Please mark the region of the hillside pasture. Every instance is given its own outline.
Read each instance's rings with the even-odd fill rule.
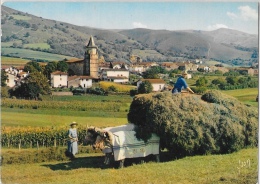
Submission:
[[[33,48],[38,49],[36,48],[45,49],[50,49],[50,45],[46,43],[35,43],[31,44],[24,44],[24,46],[22,47],[27,48]]]
[[[163,55],[162,55],[158,52],[154,50],[149,50],[147,49],[143,50],[133,49],[132,54],[132,55],[136,55],[142,58],[144,58],[148,56],[151,57],[163,57]]]
[[[73,57],[62,55],[57,54],[53,54],[45,52],[35,51],[27,49],[11,48],[2,48],[2,54],[7,55],[23,58],[27,58],[38,59],[52,61],[59,61],[65,59],[65,58],[68,59],[74,58]]]
[[[25,20],[26,21],[27,20],[31,20],[32,18],[33,17],[22,15],[16,15],[12,14],[12,17],[16,20]]]

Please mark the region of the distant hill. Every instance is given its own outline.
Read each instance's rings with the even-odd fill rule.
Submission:
[[[258,52],[258,36],[229,29],[221,29],[213,31],[195,31],[191,30],[183,31],[152,30],[146,29],[116,30],[106,30],[74,25],[53,20],[46,19],[11,9],[5,6],[1,6],[2,10],[1,24],[2,28],[2,47],[15,48],[22,48],[63,55],[80,58],[84,58],[84,47],[92,34],[96,44],[99,48],[100,55],[104,57],[106,61],[124,61],[128,62],[131,55],[139,55],[143,61],[176,61],[192,59],[210,59],[220,61],[224,63],[236,65],[250,65],[254,62],[257,62]]]

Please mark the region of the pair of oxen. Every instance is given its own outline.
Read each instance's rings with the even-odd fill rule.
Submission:
[[[110,127],[102,129],[95,127],[88,127],[85,139],[85,143],[88,145],[92,145],[93,149],[100,149],[105,155],[105,159],[104,164],[108,166],[111,162],[111,160],[120,161],[119,167],[121,168],[124,167],[124,162],[126,158],[143,158],[149,155],[156,155],[156,161],[159,162],[159,145],[160,139],[157,135],[153,134],[151,138],[147,141],[140,140],[135,137],[135,125],[131,124],[127,124],[122,126],[114,127]]]

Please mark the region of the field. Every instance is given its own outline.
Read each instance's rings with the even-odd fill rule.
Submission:
[[[103,167],[103,157],[99,154],[82,154],[75,161],[53,162],[49,162],[33,164],[7,165],[2,167],[2,182],[5,184],[15,184],[13,183],[26,184],[30,183],[39,184],[72,184],[70,183],[78,184],[89,183],[98,184],[130,183],[147,184],[151,183],[158,184],[166,183],[191,184],[208,184],[217,183],[234,184],[232,183],[240,184],[245,183],[252,184],[257,182],[257,148],[253,149],[245,149],[233,154],[221,155],[214,155],[187,157],[182,159],[170,161],[168,160],[164,160],[160,163],[156,163],[152,161],[142,164],[135,162],[122,169],[116,169],[112,167]]]
[[[28,48],[26,47],[31,48],[36,48],[45,49],[49,49],[50,47],[50,45],[46,43],[35,43],[31,44],[24,44],[24,48]]]
[[[22,58],[36,58],[44,60],[53,61],[57,61],[65,59],[65,58],[69,59],[73,58],[72,57],[61,55],[48,53],[46,52],[35,51],[26,49],[12,48],[7,48],[3,47],[2,50],[2,54],[7,55],[5,54],[10,54],[8,55]]]
[[[129,160],[126,164],[126,168],[119,169],[115,166],[107,167],[103,166],[103,155],[100,153],[82,153],[77,155],[77,159],[72,161],[59,161],[45,162],[30,164],[14,164],[1,166],[2,182],[6,184],[10,184],[17,183],[21,184],[26,183],[37,183],[41,184],[54,183],[60,184],[73,183],[77,184],[90,183],[173,183],[181,183],[185,184],[190,183],[196,184],[227,183],[225,184],[238,183],[256,183],[257,177],[257,156],[258,148],[247,148],[231,154],[223,155],[206,155],[190,157],[186,157],[181,159],[168,159],[166,151],[161,154],[161,163],[155,163],[153,159],[141,165],[138,160]],[[17,126],[24,127],[44,127],[48,126],[69,127],[70,121],[76,121],[82,125],[91,125],[100,127],[121,125],[127,123],[127,114],[132,99],[129,95],[107,96],[88,96],[82,96],[60,97],[56,96],[51,99],[45,95],[44,100],[48,101],[53,100],[53,103],[63,101],[72,101],[76,103],[77,101],[100,102],[117,102],[121,103],[120,110],[115,112],[105,111],[78,111],[58,109],[35,109],[17,108],[1,107],[1,125],[9,127]],[[258,88],[249,89],[226,91],[222,91],[237,98],[242,102],[249,103],[257,108],[259,103],[255,102],[255,97],[258,93]],[[12,149],[2,148],[2,153],[9,150],[19,153],[19,149]]]
[[[6,67],[6,65],[11,66],[23,66],[31,60],[18,58],[9,57],[1,56],[1,65],[5,65]]]

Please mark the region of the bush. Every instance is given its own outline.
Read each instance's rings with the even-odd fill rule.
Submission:
[[[256,108],[246,106],[234,98],[223,94],[216,90],[207,92],[202,96],[186,94],[179,94],[173,95],[168,92],[149,94],[135,95],[128,114],[128,121],[137,125],[136,136],[141,139],[147,140],[151,136],[151,132],[160,135],[160,143],[162,148],[167,148],[175,157],[182,157],[187,155],[214,154],[219,154],[230,153],[249,146],[257,146],[257,140],[258,112]]]

